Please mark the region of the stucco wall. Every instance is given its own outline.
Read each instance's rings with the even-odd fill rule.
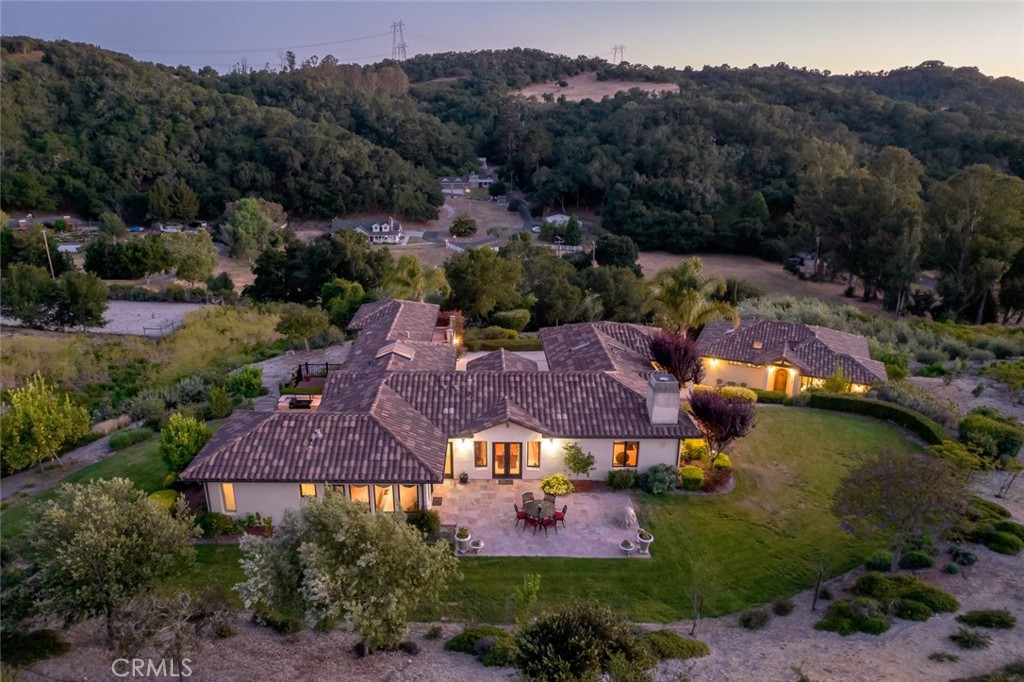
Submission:
[[[224,509],[224,504],[221,483],[207,483],[207,499],[211,511],[222,513],[235,517],[244,517],[248,514],[258,513],[264,517],[268,516],[276,520],[280,518],[284,509],[297,509],[302,502],[299,483],[243,483],[233,482],[235,498],[236,512],[229,512]],[[432,489],[431,484],[419,484],[419,503],[422,508],[430,508]],[[315,483],[318,498],[323,498],[325,494],[325,487],[323,483]],[[374,497],[373,483],[353,482],[356,485],[370,485],[370,498]],[[393,491],[396,507],[398,503],[398,491]]]
[[[713,361],[707,358],[702,358],[705,371],[704,384],[714,387],[718,385],[719,379],[723,385],[732,382],[736,385],[745,385],[750,388],[771,390],[774,384],[775,372],[780,371],[789,373],[787,384],[787,393],[794,396],[799,393],[800,381],[800,375],[798,371],[774,366],[756,367],[719,360]]]

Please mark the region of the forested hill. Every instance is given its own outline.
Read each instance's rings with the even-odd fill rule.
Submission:
[[[225,202],[250,194],[279,202],[292,214],[322,216],[381,209],[413,218],[433,217],[441,200],[433,175],[469,170],[476,156],[485,156],[530,197],[532,206],[572,212],[577,207],[600,211],[605,228],[633,237],[644,249],[743,251],[778,257],[809,224],[799,209],[799,189],[869,164],[887,145],[905,149],[924,166],[923,192],[974,163],[1024,177],[1024,83],[1008,78],[992,79],[971,68],[953,69],[934,62],[886,73],[839,76],[780,65],[740,69],[724,66],[692,70],[609,63],[597,58],[560,56],[528,49],[430,55],[365,67],[340,64],[330,56],[270,70],[231,73],[155,66],[89,46],[21,38],[2,39],[3,208],[70,208],[91,215],[113,208],[133,221],[145,218],[147,193],[154,183],[183,179],[200,194],[203,216],[218,216]],[[516,89],[537,81],[553,82],[590,72],[605,80],[679,83],[680,93],[657,96],[635,90],[600,101],[566,102],[555,94],[543,102],[513,96]]]

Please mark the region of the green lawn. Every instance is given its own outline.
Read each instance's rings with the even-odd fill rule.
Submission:
[[[96,479],[107,479],[117,477],[127,478],[133,481],[136,486],[149,493],[163,488],[164,480],[170,472],[158,454],[159,436],[155,434],[152,438],[115,453],[100,461],[72,473],[65,477],[62,482],[74,483]],[[20,531],[30,514],[31,506],[36,502],[53,498],[59,486],[55,486],[19,503],[12,505],[0,514],[0,535],[5,540],[15,537]]]
[[[738,486],[729,494],[712,497],[638,495],[640,522],[656,536],[650,560],[599,560],[544,558],[471,558],[461,561],[466,579],[448,595],[449,616],[492,621],[506,620],[508,597],[526,572],[542,574],[540,604],[553,604],[581,598],[596,598],[638,621],[671,621],[691,616],[688,593],[693,560],[706,562],[716,574],[717,585],[706,609],[709,615],[727,613],[809,588],[813,584],[812,567],[819,555],[827,558],[836,574],[858,564],[873,547],[842,532],[829,510],[830,496],[842,475],[853,465],[882,448],[916,450],[898,431],[876,420],[823,411],[781,407],[759,409],[757,427],[751,435],[731,448]]]

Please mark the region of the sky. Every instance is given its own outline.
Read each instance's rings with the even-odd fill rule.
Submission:
[[[531,47],[562,54],[612,57],[614,45],[624,45],[626,61],[679,67],[729,64],[735,67],[780,63],[840,73],[888,70],[936,59],[952,66],[975,66],[988,75],[1024,79],[1024,2],[848,2],[823,0],[799,2],[678,1],[550,2],[519,0],[372,2],[270,0],[242,2],[217,1],[0,1],[0,31],[4,35],[24,35],[89,43],[148,61],[199,68],[209,65],[223,73],[242,61],[253,67],[280,67],[282,53],[291,48],[300,62],[310,56],[331,54],[344,62],[368,63],[392,56],[392,23],[402,21],[407,55],[434,52]]]

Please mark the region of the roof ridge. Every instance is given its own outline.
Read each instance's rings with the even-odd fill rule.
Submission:
[[[383,394],[385,389],[397,400],[401,402],[422,421],[447,440],[447,436],[428,418],[420,412],[400,394],[393,390],[383,380],[378,387],[378,394],[368,415],[376,423],[409,453],[412,458],[429,474],[435,473],[431,467],[424,461],[415,448],[411,446],[397,433],[388,427],[387,423],[376,415],[373,411]]]

